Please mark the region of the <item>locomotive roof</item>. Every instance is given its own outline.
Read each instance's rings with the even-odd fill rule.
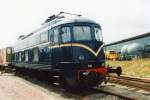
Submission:
[[[54,27],[62,24],[73,23],[85,22],[86,23],[92,23],[99,24],[94,21],[87,18],[80,16],[76,16],[78,17],[74,17],[66,18],[68,17],[64,18],[57,18],[49,22],[45,23],[43,23],[41,27],[34,31],[30,34],[27,35],[22,38],[23,39],[24,39],[31,35],[44,29],[48,27]]]
[[[68,17],[61,18],[57,18],[49,22],[43,24],[42,27],[41,27],[33,32],[33,33],[38,31],[44,28],[49,26],[54,27],[62,24],[73,23],[83,22],[90,23],[96,23],[96,22],[87,18],[80,16],[76,16],[78,17],[72,17],[68,18]]]
[[[61,22],[57,24],[63,24],[70,23],[83,22],[92,23],[96,23],[96,22],[87,18],[81,16],[77,17],[67,18],[62,18]]]

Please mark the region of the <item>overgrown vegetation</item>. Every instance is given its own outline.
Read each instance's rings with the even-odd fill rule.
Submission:
[[[116,67],[121,66],[123,70],[123,75],[133,76],[138,77],[146,78],[150,78],[150,59],[133,59],[135,60],[127,61],[106,61],[106,64],[108,64],[113,67],[115,68]]]

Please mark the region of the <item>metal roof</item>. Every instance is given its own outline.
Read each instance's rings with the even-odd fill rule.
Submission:
[[[150,36],[150,32],[148,33],[147,33],[140,35],[129,38],[115,42],[108,44],[104,45],[107,46],[113,45],[117,44],[129,41],[138,39]]]

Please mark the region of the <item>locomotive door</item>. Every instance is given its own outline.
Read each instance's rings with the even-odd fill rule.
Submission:
[[[62,25],[64,26],[61,26],[60,32],[61,44],[62,46],[67,44],[70,46],[66,46],[62,48],[60,48],[61,52],[61,63],[70,62],[72,62],[72,47],[69,45],[73,44],[71,42],[71,26],[67,25]]]
[[[60,55],[60,45],[59,40],[60,42],[59,37],[59,29],[57,28],[53,28],[55,29],[50,30],[50,61],[53,66],[57,66],[60,61],[61,57],[60,59],[61,56]]]

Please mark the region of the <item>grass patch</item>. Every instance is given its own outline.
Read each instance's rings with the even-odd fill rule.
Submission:
[[[129,61],[106,61],[106,64],[108,64],[114,68],[119,67],[117,66],[121,66],[123,70],[123,75],[127,75],[132,76],[146,78],[150,78],[150,58],[146,58],[148,59],[136,59]]]

